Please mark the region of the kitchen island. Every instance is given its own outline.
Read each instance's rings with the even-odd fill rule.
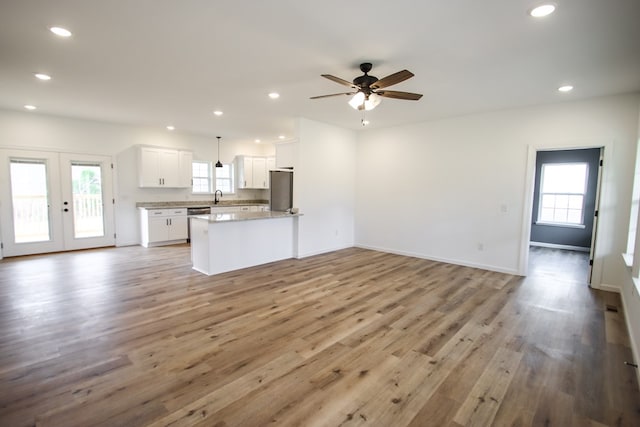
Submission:
[[[191,224],[191,254],[193,269],[208,275],[212,275],[295,257],[297,252],[297,240],[298,218],[301,214],[291,214],[283,212],[236,212],[194,216],[190,218]]]

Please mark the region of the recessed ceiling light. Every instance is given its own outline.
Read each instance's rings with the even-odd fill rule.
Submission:
[[[255,139],[254,141],[255,143],[259,143],[262,141],[259,139]]]
[[[533,8],[529,11],[529,14],[533,17],[534,17],[538,18],[547,16],[554,12],[556,8],[556,5],[551,3],[546,3],[548,4],[543,4]]]
[[[176,130],[175,129],[175,127],[171,125],[167,125],[169,126],[166,126],[166,129],[170,131]]]
[[[217,110],[213,112],[214,115],[219,116],[223,115],[223,112],[219,110]]]
[[[563,92],[568,92],[572,91],[574,87],[570,85],[565,85],[558,88],[558,91]]]
[[[28,110],[36,110],[37,107],[33,105],[24,105],[24,108]]]
[[[59,27],[55,26],[50,28],[50,31],[55,34],[61,37],[69,37],[73,34],[70,31],[62,27]]]
[[[51,76],[48,75],[43,73],[35,73],[34,75],[37,79],[45,81],[51,80]]]
[[[279,98],[280,94],[275,92],[272,92],[267,95],[272,99],[276,99]]]
[[[278,138],[281,139],[285,139],[285,136],[283,135],[279,135]]]

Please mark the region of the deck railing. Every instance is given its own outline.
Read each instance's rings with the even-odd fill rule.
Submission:
[[[49,208],[47,196],[13,196],[13,214],[16,243],[34,242],[50,240],[49,219]],[[101,194],[75,194],[73,202],[74,237],[78,238],[104,236],[103,206]]]

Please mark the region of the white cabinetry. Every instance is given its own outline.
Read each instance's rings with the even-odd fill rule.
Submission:
[[[145,247],[186,242],[188,233],[187,226],[187,211],[185,208],[167,209],[148,209],[140,208],[141,226],[141,244]]]
[[[179,159],[180,183],[180,187],[191,188],[193,184],[192,177],[193,165],[192,167],[193,159],[193,153],[189,151],[179,151]]]
[[[269,179],[267,167],[267,157],[237,156],[236,159],[237,181],[237,187],[241,189],[264,189],[269,188]]]
[[[191,187],[191,171],[192,153],[187,151],[181,151],[156,147],[139,147],[138,152],[138,167],[139,187],[168,188]]]

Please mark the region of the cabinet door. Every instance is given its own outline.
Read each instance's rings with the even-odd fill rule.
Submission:
[[[253,188],[259,188],[261,189],[268,188],[267,182],[268,180],[266,165],[266,158],[260,157],[253,157]]]
[[[176,240],[187,239],[188,235],[187,222],[187,216],[185,215],[183,216],[179,216],[169,217],[170,223],[168,230],[168,240]]]
[[[187,188],[192,188],[192,173],[193,153],[188,151],[180,151],[179,153],[180,184],[179,182],[180,187]]]
[[[139,167],[139,187],[161,187],[161,178],[159,172],[159,160],[160,152],[156,149],[141,147],[139,150],[138,169]]]
[[[169,240],[169,236],[168,217],[150,217],[148,225],[148,235],[150,243],[160,242]]]
[[[178,151],[168,150],[162,150],[159,154],[159,170],[162,181],[162,187],[180,187],[180,160]]]
[[[244,156],[242,160],[243,164],[243,180],[240,184],[242,185],[241,188],[253,188],[253,158]]]

